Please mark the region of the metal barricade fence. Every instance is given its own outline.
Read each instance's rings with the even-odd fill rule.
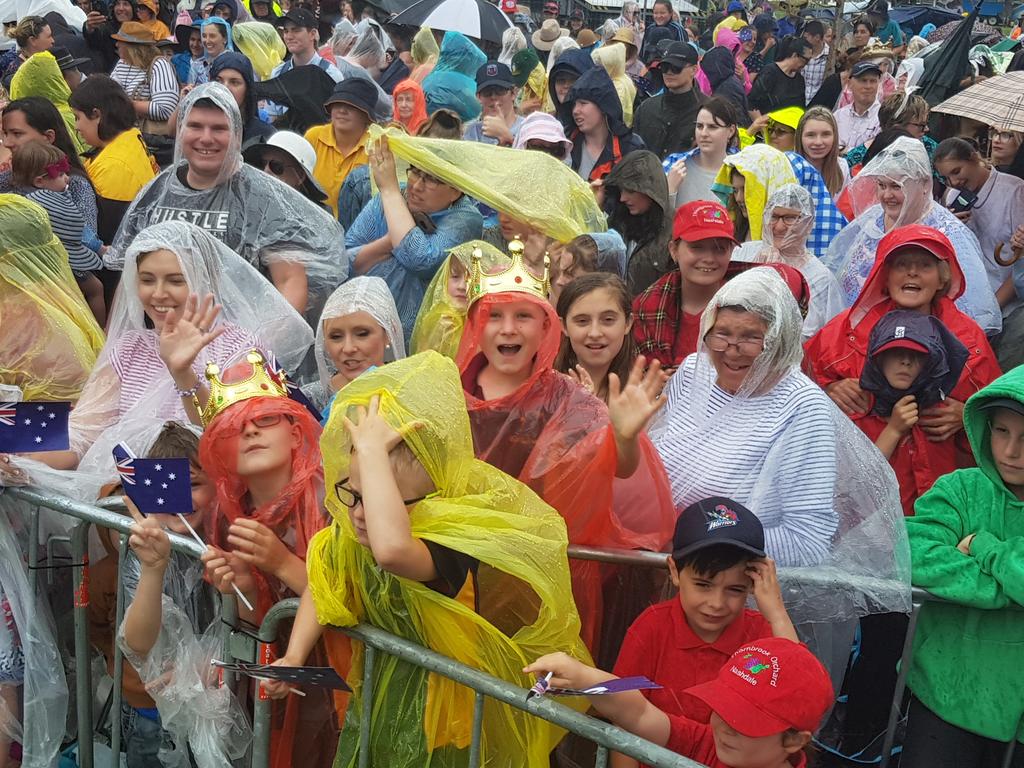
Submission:
[[[539,698],[527,701],[523,689],[367,624],[338,630],[365,644],[361,727],[368,736],[373,699],[373,669],[377,653],[390,655],[466,686],[476,693],[469,768],[478,768],[484,698],[489,697],[553,723],[598,745],[595,768],[607,767],[609,751],[620,752],[655,768],[703,768],[694,762],[600,720],[579,713],[551,699]],[[109,510],[120,507],[119,499],[89,505],[35,488],[0,489],[31,505],[47,508],[83,521],[73,529],[70,538],[74,584],[74,652],[76,664],[76,698],[78,729],[78,764],[84,768],[94,768],[93,743],[95,729],[91,668],[92,652],[88,635],[88,530],[94,524],[120,533],[118,557],[119,573],[127,550],[127,537],[133,521],[128,516]],[[255,633],[240,628],[234,599],[222,600],[221,615],[224,660],[256,662],[260,645],[277,641],[280,622],[296,614],[298,599],[284,600],[272,607]],[[913,603],[879,768],[888,766],[901,713],[919,612],[926,602],[944,602],[923,590],[913,589]],[[667,568],[665,553],[570,546],[569,558],[644,568]],[[268,768],[270,751],[270,702],[255,696],[253,719],[254,736],[251,768]],[[115,641],[110,748],[114,755],[119,755],[122,655]],[[194,540],[170,532],[171,549],[196,558],[204,551]],[[38,546],[31,546],[28,553],[29,585],[34,594],[39,570]],[[124,615],[124,595],[118,580],[116,622],[119,627]],[[38,543],[39,515],[30,515],[30,541]],[[1004,755],[1003,768],[1010,767],[1016,742],[1011,740]],[[877,588],[888,586],[882,579],[861,579]],[[364,751],[359,757],[359,768],[369,766],[369,755]],[[235,675],[225,674],[225,685],[235,685]],[[814,579],[813,574],[801,574],[801,580]]]

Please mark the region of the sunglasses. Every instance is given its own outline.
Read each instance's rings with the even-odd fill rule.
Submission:
[[[662,62],[659,67],[663,74],[675,75],[681,73],[688,65],[683,65],[681,66],[665,62]]]
[[[432,175],[410,165],[407,172],[408,181],[410,186],[420,182],[428,189],[435,190],[446,183]]]
[[[270,159],[265,162],[265,169],[275,176],[280,177],[284,175],[286,171],[292,170],[290,171],[298,172],[296,167],[277,159]]]

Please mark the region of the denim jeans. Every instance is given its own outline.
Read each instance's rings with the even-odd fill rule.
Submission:
[[[164,768],[159,756],[162,749],[173,752],[174,746],[169,734],[163,730],[159,721],[154,721],[143,716],[127,703],[121,703],[122,744],[126,754],[127,768]]]

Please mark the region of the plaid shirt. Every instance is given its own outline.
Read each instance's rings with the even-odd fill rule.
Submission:
[[[650,359],[657,359],[664,367],[675,368],[689,355],[695,352],[698,345],[700,316],[685,316],[682,307],[681,275],[678,269],[673,269],[635,298],[633,302],[633,313],[634,317],[633,334],[639,353]]]
[[[787,156],[799,183],[810,193],[815,204],[815,224],[807,242],[807,248],[819,258],[824,257],[832,240],[848,222],[836,206],[819,172],[805,159],[794,152],[786,152]]]
[[[801,71],[805,81],[805,103],[810,104],[811,100],[820,88],[825,78],[825,71],[830,51],[830,47],[826,44],[820,54],[809,61]]]

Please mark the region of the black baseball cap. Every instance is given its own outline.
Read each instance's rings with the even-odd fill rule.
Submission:
[[[668,63],[680,67],[688,65],[696,65],[698,62],[698,54],[694,47],[688,43],[675,41],[664,47],[661,59],[662,63]]]
[[[724,544],[737,547],[756,557],[766,557],[763,526],[757,516],[744,506],[728,498],[715,496],[698,501],[687,507],[677,519],[672,544],[672,558],[677,561],[694,552],[711,546]]]
[[[996,398],[986,401],[979,406],[979,410],[987,411],[998,408],[1004,408],[1013,411],[1018,414],[1024,416],[1024,402],[1008,397]]]
[[[314,14],[305,8],[298,7],[294,7],[285,14],[275,19],[275,25],[282,26],[289,21],[300,27],[311,29],[318,29],[318,23]]]
[[[509,89],[513,89],[515,85],[512,73],[508,66],[498,61],[491,60],[486,62],[477,70],[475,78],[476,82],[476,89],[478,93],[486,88],[494,86]]]
[[[91,59],[83,57],[79,58],[73,57],[69,50],[64,47],[53,46],[49,51],[55,58],[59,68],[62,71],[74,69],[79,69],[81,65],[90,63]]]
[[[858,63],[852,68],[850,77],[857,78],[867,74],[874,74],[880,76],[882,72],[881,68],[877,63],[870,61],[864,61]]]

